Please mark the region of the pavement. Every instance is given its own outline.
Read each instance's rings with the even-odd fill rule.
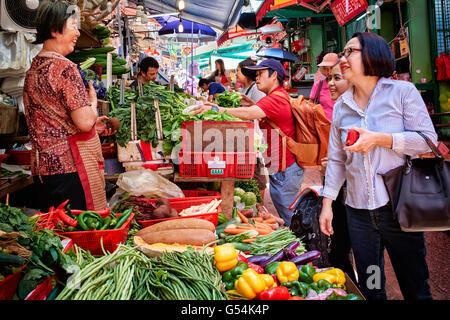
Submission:
[[[450,232],[425,232],[427,255],[427,262],[430,276],[429,283],[432,295],[434,300],[450,300],[450,268],[449,264],[450,250]],[[403,298],[389,256],[385,250],[385,263],[386,285],[386,291],[388,300],[403,300]],[[305,169],[304,179],[300,191],[308,186],[321,185],[322,181],[319,167],[310,167]],[[279,217],[270,197],[269,187],[267,187],[264,196],[264,205],[269,212]]]

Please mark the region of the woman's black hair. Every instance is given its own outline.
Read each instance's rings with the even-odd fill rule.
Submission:
[[[358,38],[361,46],[361,54],[365,75],[372,76],[384,77],[388,78],[392,76],[395,70],[395,60],[391,49],[386,41],[380,36],[376,34],[367,32],[357,32],[351,38]]]
[[[256,72],[257,71],[248,69],[245,67],[251,66],[255,66],[256,64],[256,62],[250,58],[246,58],[248,59],[241,61],[238,65],[241,69],[241,73],[251,81],[256,81]]]
[[[68,18],[76,14],[75,6],[66,1],[50,0],[43,0],[39,5],[35,21],[35,27],[37,32],[36,39],[33,43],[36,44],[40,44],[49,39],[53,38],[51,34],[53,32],[57,32],[62,33]],[[70,10],[70,6],[74,8],[73,10]]]

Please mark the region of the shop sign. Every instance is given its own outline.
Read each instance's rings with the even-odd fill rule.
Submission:
[[[334,0],[330,6],[333,13],[336,19],[340,26],[342,26],[356,17],[363,12],[368,8],[368,4],[366,0]]]

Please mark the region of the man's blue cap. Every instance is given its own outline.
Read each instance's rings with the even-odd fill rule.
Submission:
[[[253,70],[261,70],[270,69],[277,72],[277,77],[280,82],[283,82],[285,78],[285,70],[282,65],[278,60],[272,59],[266,59],[256,66],[249,66],[245,67],[245,68]]]

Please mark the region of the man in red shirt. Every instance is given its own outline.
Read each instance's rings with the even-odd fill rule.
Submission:
[[[266,139],[268,147],[265,159],[266,166],[269,172],[270,184],[270,192],[273,203],[280,216],[289,227],[293,211],[288,209],[297,196],[300,191],[300,187],[303,180],[303,169],[297,165],[294,155],[286,148],[286,170],[282,172],[282,137],[265,121],[268,119],[272,121],[287,135],[295,140],[295,129],[294,120],[290,105],[287,98],[288,94],[282,85],[285,78],[285,70],[279,61],[272,59],[266,59],[256,66],[245,67],[257,71],[256,83],[259,90],[266,93],[266,97],[263,98],[256,103],[243,94],[241,102],[242,107],[234,108],[224,108],[208,103],[204,105],[198,106],[192,109],[192,114],[203,113],[210,110],[216,111],[221,113],[225,111],[235,117],[245,120],[251,120],[260,119],[260,129],[267,134]]]

